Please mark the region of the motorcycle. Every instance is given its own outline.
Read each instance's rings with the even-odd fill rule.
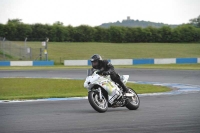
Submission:
[[[84,87],[88,90],[88,100],[93,109],[100,113],[103,113],[107,111],[108,109],[108,107],[116,108],[117,107],[125,107],[129,109],[130,110],[136,110],[138,109],[140,104],[140,100],[137,94],[132,88],[128,87],[129,93],[123,93],[123,89],[116,83],[111,80],[110,75],[105,76],[98,74],[97,75],[97,70],[89,69],[87,73],[87,75],[86,79],[84,83]],[[121,76],[119,75],[123,83],[126,84],[129,78],[129,75],[123,75]]]

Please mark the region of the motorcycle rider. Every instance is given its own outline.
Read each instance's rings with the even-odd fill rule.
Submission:
[[[119,84],[122,88],[124,93],[128,93],[128,89],[127,88],[121,80],[119,75],[115,72],[114,67],[110,62],[107,61],[109,60],[103,60],[101,56],[97,54],[94,54],[91,58],[90,60],[92,64],[93,69],[97,69],[98,70],[97,74],[101,74],[105,76],[106,75],[110,75],[111,79],[115,82]]]

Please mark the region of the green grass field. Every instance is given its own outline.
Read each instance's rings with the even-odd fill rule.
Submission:
[[[42,79],[22,78],[0,78],[0,100],[6,100],[27,99],[31,99],[46,98],[50,98],[57,97],[55,98],[68,97],[83,97],[87,96],[87,89],[83,87],[84,80],[76,80],[56,79]],[[127,87],[128,86],[135,89],[134,90],[139,94],[143,93],[164,92],[172,90],[170,89],[162,86],[144,85],[137,84],[131,83],[127,83]]]
[[[196,57],[200,57],[200,44],[198,43],[104,43],[90,42],[82,43],[84,42],[79,43],[73,42],[74,43],[68,42],[49,42],[48,45],[48,56],[50,60],[54,60],[56,64],[64,63],[62,62],[65,60],[77,60],[75,59],[83,60],[88,59],[94,54],[100,54],[105,59],[124,59],[145,58],[173,58]],[[37,48],[42,47],[41,42],[27,42],[27,46],[34,48]],[[15,43],[23,46],[25,42],[15,42]]]
[[[0,67],[0,70],[15,70],[50,69],[71,69],[88,68],[91,66],[86,66],[82,67],[78,66],[67,67],[63,65],[63,60],[77,60],[75,59],[84,60],[88,59],[94,54],[100,54],[105,59],[119,59],[154,58],[173,58],[196,57],[200,57],[200,44],[196,43],[132,43],[82,43],[58,42],[48,42],[48,48],[49,60],[54,60],[56,66],[42,67]],[[74,81],[68,80],[38,79],[0,79],[0,99],[32,99],[54,97],[63,97],[86,96],[88,92],[83,87],[83,81],[77,80]],[[132,68],[171,69],[175,69],[200,70],[200,64],[169,64],[165,65],[142,65],[120,66],[115,66],[115,68]],[[147,85],[129,84],[127,85],[133,88],[139,93],[145,93],[156,92],[169,91],[169,88]],[[42,47],[40,42],[27,42],[27,46],[34,48],[38,48]],[[19,45],[24,45],[24,42],[14,42]],[[2,60],[2,56],[0,54],[0,60]],[[6,55],[7,59],[10,55]],[[14,56],[11,60],[15,59]]]
[[[75,66],[71,67],[67,67],[63,66],[64,60],[77,60],[75,59],[84,60],[88,59],[94,54],[99,54],[105,59],[126,59],[149,58],[172,58],[200,57],[200,44],[196,43],[101,43],[89,42],[85,43],[81,42],[82,43],[58,42],[49,42],[48,45],[49,60],[54,60],[56,66],[52,67],[0,67],[0,69],[55,69],[78,68],[84,68]],[[190,69],[200,70],[200,64],[168,64],[166,65],[146,65],[116,66],[114,67],[127,68],[146,68],[167,69],[187,69],[192,70]],[[27,46],[34,48],[38,48],[42,47],[41,42],[27,42]],[[13,43],[24,46],[24,42],[13,42]],[[1,55],[0,58],[1,61]]]

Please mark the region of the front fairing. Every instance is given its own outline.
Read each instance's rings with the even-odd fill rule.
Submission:
[[[108,95],[112,95],[112,94],[116,89],[119,90],[119,89],[115,83],[114,83],[110,80],[110,76],[101,76],[97,74],[93,73],[95,74],[91,74],[93,75],[87,77],[84,83],[84,87],[88,89],[89,92],[93,86],[97,85],[102,87],[100,88],[104,88],[108,93]]]
[[[92,76],[88,76],[85,81],[84,83],[84,87],[88,89],[88,90],[92,90],[90,89],[95,85],[99,85],[100,83],[100,76],[95,75],[95,77],[93,74]]]
[[[96,89],[100,92],[102,92],[98,90],[105,89],[103,90],[107,91],[108,97],[108,102],[111,104],[113,104],[114,100],[120,97],[121,95],[122,97],[122,93],[121,91],[118,87],[110,78],[110,76],[104,76],[96,74],[96,72],[92,74],[93,75],[87,77],[84,83],[84,87],[87,88],[88,91],[92,91],[91,89],[95,88]]]

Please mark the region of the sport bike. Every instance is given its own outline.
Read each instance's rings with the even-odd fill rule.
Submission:
[[[117,107],[125,107],[129,109],[130,110],[134,110],[138,109],[140,104],[140,100],[137,94],[134,90],[129,87],[127,87],[129,92],[127,93],[123,93],[123,89],[118,84],[111,80],[110,75],[105,76],[98,74],[97,75],[97,70],[89,69],[87,73],[87,75],[86,79],[84,83],[84,87],[87,88],[88,92],[88,100],[91,106],[98,112],[102,113],[107,111],[109,106],[114,108]],[[129,75],[123,75],[121,76],[119,75],[123,83],[126,84],[129,78]]]

